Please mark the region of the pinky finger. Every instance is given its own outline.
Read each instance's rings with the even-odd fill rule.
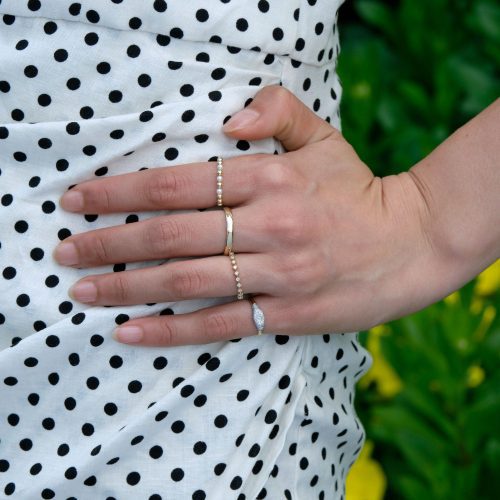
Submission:
[[[154,347],[203,344],[240,338],[257,334],[257,329],[253,320],[251,300],[245,299],[196,311],[192,313],[141,318],[132,320],[121,325],[113,332],[113,338],[122,343]],[[265,314],[265,326],[264,331],[273,331],[273,303],[276,299],[264,296],[257,296],[256,301]]]

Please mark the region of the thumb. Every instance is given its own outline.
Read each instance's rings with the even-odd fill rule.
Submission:
[[[299,149],[308,144],[320,141],[333,134],[340,134],[339,131],[320,118],[292,93],[283,87],[276,85],[265,87],[258,92],[251,103],[245,108],[237,113],[224,125],[223,130],[227,135],[238,138],[250,140],[257,140],[270,137],[274,137],[280,141],[288,152]]]

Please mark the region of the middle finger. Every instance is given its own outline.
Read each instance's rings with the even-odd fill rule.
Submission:
[[[226,219],[223,210],[211,210],[211,211],[182,214],[176,214],[154,217],[144,221],[94,230],[68,237],[55,248],[54,257],[59,264],[81,268],[99,266],[109,264],[155,260],[178,257],[192,257],[222,254],[226,243]],[[233,243],[233,251],[251,253],[266,251],[268,240],[264,235],[265,227],[261,217],[254,216],[260,212],[247,207],[233,209],[234,228]]]

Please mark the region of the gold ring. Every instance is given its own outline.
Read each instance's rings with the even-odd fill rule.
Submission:
[[[217,187],[216,191],[217,199],[217,204],[218,208],[223,206],[223,201],[222,197],[223,193],[223,158],[218,156],[217,161]]]
[[[233,241],[233,221],[232,210],[228,207],[223,207],[224,209],[226,220],[226,244],[224,250],[224,255],[229,256],[232,251]]]
[[[238,266],[237,264],[235,255],[233,251],[230,251],[229,256],[231,261],[232,267],[236,282],[237,294],[237,298],[238,300],[242,300],[244,298],[244,294],[241,283]]]

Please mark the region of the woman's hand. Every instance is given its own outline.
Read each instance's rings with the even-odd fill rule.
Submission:
[[[281,86],[262,89],[247,108],[233,117],[223,130],[232,137],[251,140],[275,136],[288,151],[280,155],[258,154],[224,160],[224,204],[233,208],[235,251],[244,292],[253,294],[265,315],[265,331],[277,334],[309,334],[358,331],[415,311],[451,292],[438,282],[444,266],[433,244],[428,208],[413,176],[408,173],[383,178],[375,177],[338,130],[324,122]],[[142,222],[101,229],[69,237],[56,248],[55,257],[59,263],[82,268],[114,263],[181,257],[200,257],[137,270],[84,277],[70,293],[74,299],[93,305],[127,305],[236,295],[235,279],[229,258],[223,255],[226,237],[225,215],[222,210],[157,216]],[[80,183],[61,198],[62,207],[72,212],[95,213],[206,208],[216,206],[216,163],[196,163],[166,168],[158,168]],[[121,341],[152,346],[206,343],[257,334],[248,300],[236,301],[186,314],[135,319],[121,325],[114,336]]]

